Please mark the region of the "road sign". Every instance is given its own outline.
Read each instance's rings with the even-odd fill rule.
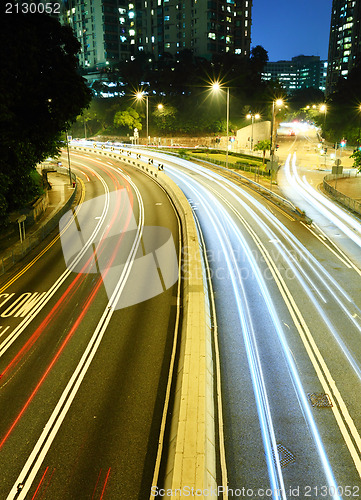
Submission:
[[[333,165],[332,168],[332,174],[342,174],[343,172],[343,166],[338,164],[339,165]]]
[[[277,161],[268,161],[267,164],[267,168],[268,170],[277,171],[279,166]]]

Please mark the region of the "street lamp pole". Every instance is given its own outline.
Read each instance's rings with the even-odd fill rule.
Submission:
[[[272,105],[272,115],[271,126],[270,147],[270,175],[271,191],[272,189],[272,175],[274,163],[274,144],[275,142],[273,137],[275,134],[274,135],[275,123],[275,116],[276,112],[275,109],[275,105],[280,106],[284,105],[282,99],[276,99],[278,100],[273,100]]]
[[[247,116],[248,119],[251,119],[251,135],[250,148],[251,153],[253,151],[254,133],[253,135],[254,120],[260,118],[260,115],[258,114],[249,113]]]
[[[69,149],[68,134],[68,129],[66,132],[66,143],[67,147],[68,165],[69,173],[70,185],[72,185],[72,176],[71,172],[70,155]]]
[[[272,163],[274,160],[274,144],[275,142],[273,138],[275,134],[274,135],[275,121],[275,116],[276,114],[275,105],[280,106],[284,105],[282,99],[276,99],[278,100],[273,100],[272,105],[272,114],[271,127],[270,146],[270,155],[272,158]]]
[[[271,123],[270,142],[270,158],[273,163],[273,133],[275,114],[275,102],[273,99],[272,106],[272,116]]]
[[[146,136],[147,136],[146,140],[146,144],[149,145],[149,97],[148,95],[144,95],[144,91],[140,91],[136,93],[135,96],[137,100],[142,101],[145,97],[146,107]]]
[[[227,98],[226,123],[226,142],[227,140],[226,149],[226,168],[228,168],[228,162],[229,132],[229,124],[230,104],[230,96],[229,87],[226,87]],[[211,88],[212,90],[217,92],[223,89],[224,88],[218,81],[211,83]]]
[[[149,146],[149,98],[147,94],[146,99],[146,124],[147,142],[147,146]]]
[[[227,87],[227,110],[226,129],[227,140],[226,149],[226,167],[228,170],[228,158],[229,140],[229,87]]]

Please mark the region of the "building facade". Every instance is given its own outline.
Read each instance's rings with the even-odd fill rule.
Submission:
[[[70,24],[81,44],[80,65],[83,69],[103,67],[135,56],[138,52],[143,51],[153,56],[155,60],[165,53],[175,55],[182,50],[189,49],[195,56],[210,59],[215,55],[230,53],[248,57],[250,53],[251,33],[251,18],[252,0],[136,0],[132,1],[116,0],[65,0],[61,22]]]
[[[268,62],[265,67],[262,76],[262,80],[278,80],[287,93],[291,93],[296,90],[304,88],[311,87],[324,91],[325,91],[327,68],[327,61],[321,61],[319,56],[307,56],[301,55],[296,57],[293,57],[291,61],[286,61]]]
[[[252,0],[143,0],[136,3],[136,39],[134,43],[138,50],[143,50],[157,58],[164,53],[176,54],[183,49],[190,49],[195,56],[211,59],[213,55],[218,55],[229,52],[235,54],[249,56],[251,37],[251,16]]]
[[[107,66],[115,64],[121,60],[129,58],[131,53],[130,43],[131,39],[130,33],[134,30],[135,18],[134,4],[120,0],[65,0],[60,21],[71,25],[77,38],[81,45],[81,51],[79,55],[79,59],[80,67],[84,69],[101,69]]]
[[[328,59],[328,70],[326,86],[326,93],[329,94],[334,90],[339,78],[347,76],[351,69],[361,62],[361,0],[333,0],[332,7]]]

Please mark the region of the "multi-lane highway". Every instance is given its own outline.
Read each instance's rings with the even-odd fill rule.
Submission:
[[[0,347],[1,381],[0,403],[2,408],[0,453],[3,470],[0,494],[6,498],[147,498],[156,468],[158,443],[177,313],[178,281],[161,294],[145,293],[156,279],[148,265],[134,275],[129,268],[160,244],[169,245],[169,236],[150,231],[148,243],[138,252],[146,226],[168,228],[178,251],[178,220],[165,193],[143,174],[120,165],[113,159],[76,151],[71,161],[85,187],[86,197],[75,218],[76,231],[63,219],[64,234],[43,257],[13,282],[8,275],[1,288],[0,316],[4,327]],[[358,396],[361,380],[361,327],[360,264],[354,257],[359,251],[358,240],[349,238],[352,259],[317,225],[308,223],[286,206],[279,206],[234,179],[203,167],[159,153],[132,149],[128,155],[147,160],[150,154],[164,165],[163,175],[170,176],[186,193],[197,221],[207,269],[214,320],[215,361],[220,367],[220,427],[225,433],[220,443],[221,473],[218,481],[228,485],[230,497],[257,498],[357,498],[361,496],[361,409]],[[134,289],[132,284],[142,277],[147,285]],[[26,298],[35,302],[28,309],[21,301]],[[289,174],[296,176],[289,158]],[[119,236],[118,225],[127,229]]]
[[[157,476],[159,443],[164,439],[160,429],[167,402],[167,388],[174,340],[179,318],[178,304],[179,284],[178,276],[179,226],[177,215],[167,195],[153,180],[116,162],[82,154],[72,154],[72,165],[82,187],[81,204],[63,218],[60,224],[61,238],[54,235],[52,243],[40,258],[12,275],[4,275],[0,285],[0,409],[0,456],[1,466],[0,497],[4,499],[129,499],[148,498],[153,478]],[[159,258],[166,253],[170,258],[165,265]]]
[[[246,488],[251,499],[269,495],[276,498],[358,497],[361,493],[361,430],[359,397],[361,358],[360,343],[361,323],[360,268],[316,226],[307,224],[293,213],[268,201],[234,182],[202,167],[180,160],[171,162],[163,155],[159,155],[166,171],[184,190],[193,208],[203,235],[213,289],[220,357],[226,460],[229,485],[232,490]]]

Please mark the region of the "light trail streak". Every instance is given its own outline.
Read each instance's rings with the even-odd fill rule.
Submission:
[[[315,190],[305,179],[301,180],[298,174],[296,166],[296,154],[294,154],[292,161],[292,172],[290,166],[290,155],[285,164],[285,172],[287,180],[291,186],[295,188],[300,194],[323,214],[328,219],[332,222],[347,236],[357,245],[361,248],[361,224],[345,212],[332,202]]]
[[[341,407],[347,423],[348,423],[351,433],[358,444],[359,449],[359,445],[360,439],[352,421],[342,400],[337,390],[334,385],[333,390],[337,396],[338,401],[340,401],[340,407]],[[348,444],[352,457],[357,465],[359,461],[358,455],[353,445],[350,441],[348,437],[348,433],[345,428],[343,428],[343,433],[345,440]],[[321,448],[321,456],[323,456],[323,462],[325,466],[328,471],[328,476],[332,485],[333,479],[332,472],[329,465],[327,457]],[[303,399],[303,405],[309,413],[309,406],[307,401],[304,396],[304,391],[301,390],[302,397],[301,400]],[[337,409],[336,419],[338,420],[340,426],[344,427],[340,419]],[[350,356],[350,353],[347,353],[349,361],[352,361],[354,369],[356,365]],[[347,352],[344,346],[338,338],[338,341],[342,349]],[[248,208],[248,212],[252,212],[249,206]],[[319,445],[322,445],[322,443],[319,439]],[[332,381],[332,377],[328,379]],[[315,429],[317,431],[316,426]]]
[[[140,193],[134,183],[132,183],[133,188],[136,193],[140,209],[138,227],[137,233],[118,282],[107,304],[95,330],[75,370],[61,396],[33,450],[29,456],[20,474],[14,484],[6,500],[24,500],[51,445],[73,401],[91,363],[98,349],[127,281],[141,241],[144,225],[144,207]],[[105,487],[110,473],[109,469],[102,493],[103,497]],[[96,294],[97,290],[92,291]],[[72,328],[76,328],[75,324]],[[19,483],[21,487],[19,491]],[[81,319],[79,316],[79,323]]]
[[[294,385],[297,389],[298,399],[302,407],[303,414],[305,415],[313,435],[324,470],[330,486],[336,487],[336,482],[320,436],[312,414],[303,388],[293,359],[287,344],[282,328],[265,284],[261,275],[258,267],[255,262],[252,263],[252,252],[247,248],[239,230],[229,215],[227,221],[233,228],[234,234],[236,234],[241,245],[248,254],[248,258],[252,264],[253,270],[262,290],[262,294],[265,299],[279,338],[283,347],[283,350],[287,359],[290,372]],[[211,211],[215,205],[214,201],[208,204],[208,208],[207,212]],[[217,207],[217,217],[222,213],[222,208],[219,204]],[[202,206],[207,206],[204,198],[200,200]],[[237,304],[243,303],[238,298]],[[217,219],[212,220],[214,225]],[[223,217],[226,217],[225,213],[223,211]],[[181,177],[177,172],[176,176]],[[200,198],[199,192],[198,197]]]
[[[359,315],[352,315],[347,309],[352,301],[346,292],[326,270],[305,248],[290,231],[286,228],[255,199],[223,177],[199,166],[195,167],[185,161],[175,159],[170,161],[186,168],[191,175],[184,178],[177,168],[168,164],[167,168],[177,178],[182,180],[194,194],[193,198],[202,198],[199,187],[193,187],[201,182],[200,177],[204,177],[221,186],[225,189],[225,185],[231,187],[241,195],[246,197],[253,204],[252,208],[237,197],[237,201],[247,210],[247,214],[252,217],[268,237],[276,241],[276,247],[285,260],[292,266],[301,266],[290,253],[284,244],[279,242],[280,238],[285,239],[297,252],[303,258],[308,257],[305,261],[312,271],[326,288],[356,328],[360,331],[360,326],[356,320]],[[279,271],[268,254],[268,264],[298,330],[303,343],[325,392],[333,393],[337,404],[332,407],[335,418],[349,450],[358,472],[361,476],[360,445],[360,437],[352,419],[323,358],[302,316]],[[254,270],[255,276],[259,275],[261,282],[260,287],[280,340],[301,408],[311,430],[321,462],[330,486],[335,486],[336,482],[330,464],[301,383],[299,376],[280,323],[264,282],[259,270],[254,261]],[[333,335],[345,356],[355,372],[359,376],[360,372],[359,367],[326,315],[323,315],[322,308],[310,293],[309,288],[302,279],[298,280],[311,298],[314,305],[320,314],[327,328]],[[197,205],[207,207],[209,213],[213,214],[213,225],[219,223],[217,219],[222,212],[215,203],[207,203],[205,198]],[[262,221],[253,208],[258,209],[279,232],[280,236],[269,229],[269,225]],[[248,343],[250,364],[254,370],[253,376],[255,383],[261,383],[257,375],[256,366]],[[263,438],[272,443],[267,436],[266,425],[267,419],[261,415]],[[277,476],[276,471],[272,471],[272,464],[268,462],[271,484]],[[348,301],[347,308],[338,297],[334,297],[333,289]],[[262,249],[262,243],[249,224],[250,232]],[[248,326],[247,309],[244,313],[242,327]],[[228,264],[232,267],[233,250],[229,249]],[[223,245],[227,248],[230,244],[229,237],[225,235]],[[169,163],[169,156],[157,154],[163,161]],[[238,299],[237,304],[242,296],[242,290],[234,291]],[[256,397],[260,398],[262,393],[258,386],[255,390]],[[296,275],[299,279],[301,273],[307,278],[307,273],[301,269]],[[222,234],[223,228],[219,227],[217,231],[218,236]],[[217,206],[217,218],[211,210]],[[229,216],[228,226],[232,228],[232,220]],[[252,254],[249,250],[248,257],[252,263]],[[233,274],[233,287],[237,280]],[[192,174],[196,174],[196,178],[192,180]],[[211,186],[207,185],[205,190],[209,190]],[[264,439],[266,450],[268,445]],[[262,252],[267,252],[263,246]],[[262,406],[262,411],[267,411]],[[241,233],[237,237],[242,238]]]
[[[108,273],[117,253],[125,233],[121,233],[110,257],[109,266],[103,274],[97,281],[86,301],[83,306],[80,314],[72,326],[62,343],[56,354],[28,399],[21,410],[0,442],[0,449],[1,449],[35,396],[65,347],[76,331],[84,318],[86,313],[94,300],[102,284],[104,276]],[[76,290],[74,288],[76,283],[82,281],[84,275],[81,272],[72,282],[65,293],[60,298],[48,315],[26,343],[13,359],[3,371],[0,376],[2,378],[13,368],[17,365],[25,354],[33,345],[43,332],[48,324],[54,319],[65,299],[69,302]],[[121,196],[117,197],[118,203],[112,215],[112,219],[106,229],[105,238],[113,225],[120,209]],[[83,267],[82,272],[89,271],[89,265],[92,260],[92,255]],[[102,240],[99,244],[99,252],[102,253],[101,245],[105,242]],[[132,215],[131,207],[128,216],[128,223]],[[69,293],[73,289],[72,294]]]
[[[182,180],[200,201],[205,208],[207,208],[207,212],[224,253],[229,273],[236,302],[238,305],[237,309],[249,364],[262,434],[265,450],[267,464],[271,487],[274,493],[272,498],[279,499],[286,499],[285,490],[273,426],[271,413],[262,369],[256,342],[255,335],[245,292],[242,283],[241,275],[234,254],[231,244],[219,218],[219,213],[214,212],[214,207],[217,207],[217,211],[223,209],[218,201],[214,198],[201,193],[200,189],[189,183],[183,178]],[[221,213],[227,221],[227,214]]]

